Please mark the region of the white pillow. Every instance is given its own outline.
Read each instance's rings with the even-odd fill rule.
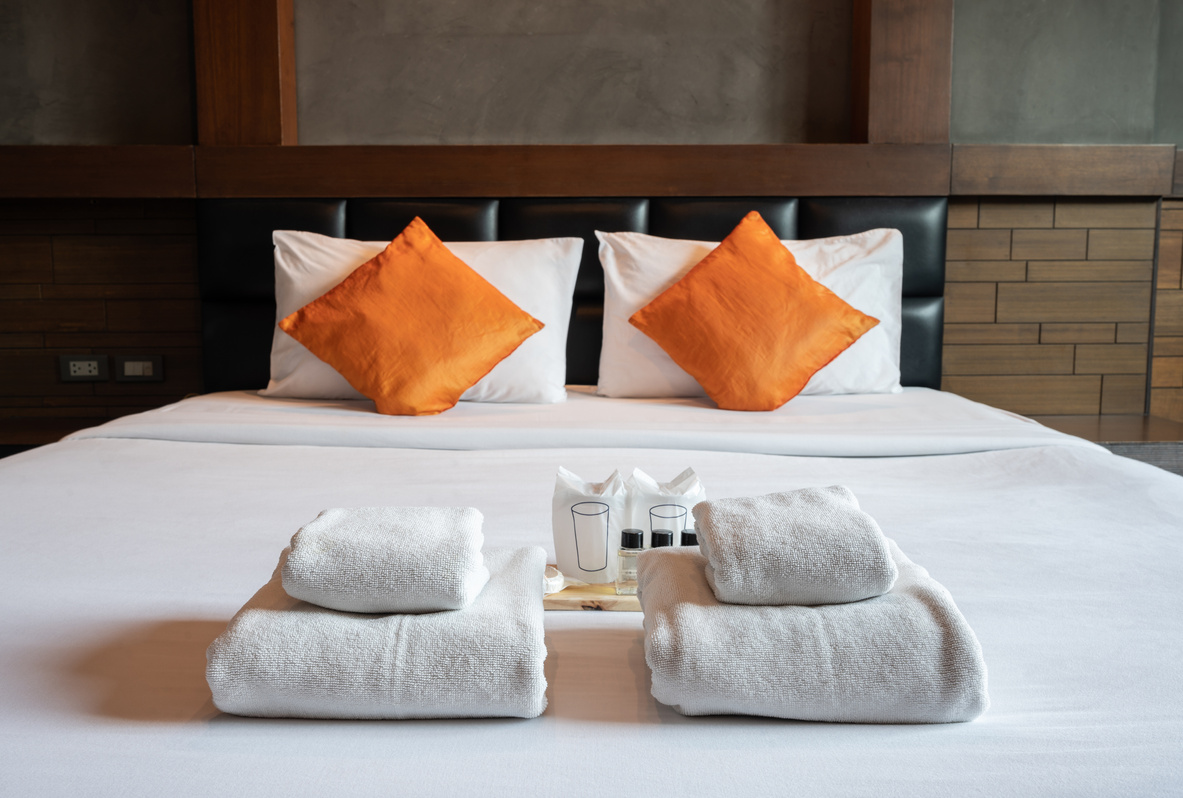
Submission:
[[[597,394],[615,397],[669,397],[706,395],[701,386],[655,342],[628,322],[631,316],[679,280],[719,244],[715,243],[663,238],[639,233],[597,233],[600,259],[605,275],[605,299],[602,346]],[[800,394],[899,393],[903,238],[897,229],[876,229],[853,235],[819,239],[782,242],[793,254],[801,268],[856,309],[881,321],[812,377]]]
[[[580,238],[557,238],[540,240],[446,243],[446,247],[519,307],[544,323],[545,327],[528,339],[461,396],[461,400],[486,402],[555,403],[565,401],[566,341],[575,280],[584,241]],[[274,231],[277,322],[337,286],[357,268],[381,252],[390,242],[365,242],[297,231]],[[273,397],[331,399],[363,397],[334,369],[276,326],[271,353],[271,379],[261,395]]]

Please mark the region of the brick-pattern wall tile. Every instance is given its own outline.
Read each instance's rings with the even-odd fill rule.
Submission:
[[[1116,339],[1116,323],[1041,323],[1040,328],[1040,343],[1046,344],[1079,343],[1114,343]]]
[[[944,326],[944,344],[1040,344],[1040,324],[953,323]]]
[[[1088,234],[1088,260],[1131,260],[1152,259],[1154,255],[1155,230],[1108,230],[1089,229]]]
[[[1145,408],[1147,387],[1144,376],[1107,374],[1103,376],[1101,410],[1102,414],[1142,414]]]
[[[1073,374],[1074,347],[1070,345],[995,345],[948,345],[944,346],[943,373],[949,375],[1004,375],[1027,374]]]
[[[1150,282],[1153,276],[1153,260],[1137,261],[1032,261],[1027,262],[1026,279],[1033,282],[1096,281],[1131,282]]]
[[[948,220],[947,225],[949,229],[966,228],[974,229],[978,227],[979,202],[975,199],[955,198],[950,198],[948,206]]]
[[[947,238],[947,260],[1009,260],[1011,247],[1011,230],[978,230],[950,229]]]
[[[1055,204],[1051,201],[1041,202],[1013,201],[985,199],[981,201],[978,227],[983,229],[994,228],[1052,228],[1054,221]]]
[[[944,388],[998,406],[1028,414],[1141,413],[1147,401],[1151,293],[1154,278],[1157,203],[1143,200],[1029,199],[962,200],[956,223],[950,222],[946,289],[948,300],[944,346]],[[1174,341],[1172,321],[1156,324],[1155,355],[1162,341]],[[1178,248],[1183,262],[1183,235]],[[1177,281],[1175,293],[1183,297]]]
[[[1063,228],[1123,228],[1154,229],[1156,222],[1156,203],[1134,200],[1112,201],[1062,201],[1056,204],[1055,226]]]
[[[946,282],[992,282],[1025,281],[1027,277],[1027,264],[1022,261],[947,261],[946,266]]]
[[[73,428],[176,400],[185,394],[201,390],[201,345],[196,272],[195,203],[188,200],[0,200],[0,419],[27,419],[28,425],[8,425],[5,429],[33,428],[47,418],[62,420],[46,427],[44,442]],[[80,383],[62,383],[59,376],[59,354],[156,354],[164,356],[165,381],[150,383]],[[35,442],[36,430],[22,439]]]
[[[1155,319],[1152,344],[1154,357],[1151,368],[1151,413],[1183,422],[1183,383],[1180,383],[1180,365],[1183,361],[1183,202],[1176,200],[1164,200],[1162,204],[1159,243]]]
[[[945,319],[947,323],[962,323],[995,322],[995,307],[996,287],[995,283],[948,283],[945,289]]]
[[[1077,260],[1085,259],[1088,251],[1088,230],[1049,230],[1015,229],[1012,235],[1012,260],[1050,260],[1054,259]]]
[[[1146,343],[1149,339],[1149,323],[1133,322],[1117,323],[1116,340],[1117,343]]]

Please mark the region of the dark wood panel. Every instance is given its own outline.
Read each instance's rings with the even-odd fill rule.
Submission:
[[[857,0],[854,4],[852,69],[853,133],[857,141],[901,144],[944,143],[949,141],[952,67],[953,0]]]
[[[1183,151],[1178,151],[1176,154],[1174,168],[1174,177],[1173,188],[1171,192],[1172,196],[1183,196]]]
[[[953,146],[952,171],[952,194],[959,195],[1161,196],[1171,192],[1175,155],[1174,145],[983,145],[959,144]]]
[[[105,321],[104,304],[102,300],[2,300],[0,304],[0,332],[49,332],[100,331],[104,329]]]
[[[145,300],[106,300],[107,330],[111,332],[194,332],[201,330],[200,303],[195,300]]]
[[[52,281],[52,238],[45,236],[13,236],[0,238],[0,283],[39,283]]]
[[[110,198],[143,197],[177,198],[194,197],[193,148],[189,146],[2,146],[0,150],[0,198],[78,198],[99,197]]]
[[[260,0],[256,3],[236,0],[194,0],[194,50],[199,144],[208,145],[276,145],[297,143],[293,0]]]
[[[169,283],[196,283],[196,242],[194,236],[122,236],[110,235],[106,236],[69,236],[55,237],[53,245],[53,262],[54,282],[61,284]]]
[[[306,146],[294,148],[200,147],[196,150],[200,197],[372,196],[443,197],[480,196],[624,196],[861,195],[865,196],[942,195],[948,192],[949,147],[944,145],[872,145],[812,144],[798,145],[443,146]]]

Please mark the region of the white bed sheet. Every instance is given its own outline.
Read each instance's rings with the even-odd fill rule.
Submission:
[[[1032,420],[948,393],[921,388],[906,388],[902,393],[798,397],[775,412],[757,413],[718,410],[708,399],[621,399],[596,396],[591,389],[570,387],[567,403],[539,405],[462,402],[442,415],[423,417],[382,416],[369,401],[276,400],[245,391],[210,394],[117,420],[71,435],[71,439],[114,437],[251,444],[314,445],[440,449],[502,449],[612,447],[685,449],[791,455],[865,457],[947,454],[1055,444],[1096,448],[1095,444],[1046,428]]]
[[[157,419],[217,417],[194,435],[227,434],[225,416],[262,420],[250,402],[213,397],[112,424],[0,462],[0,768],[7,794],[168,795],[583,795],[627,792],[645,795],[1141,795],[1178,793],[1183,782],[1183,693],[1178,676],[1183,652],[1183,479],[1024,423],[1005,427],[1013,417],[988,413],[960,437],[947,427],[930,438],[948,448],[1003,450],[927,457],[833,458],[633,447],[647,438],[620,420],[587,435],[624,440],[623,448],[501,448],[464,452],[333,445],[267,446],[138,439]],[[242,719],[216,713],[203,678],[204,648],[267,577],[290,534],[324,507],[381,504],[471,504],[485,512],[487,545],[543,544],[550,552],[550,497],[559,464],[591,478],[634,465],[661,479],[693,465],[714,498],[808,486],[846,483],[902,549],[948,587],[982,643],[990,675],[991,709],[975,723],[942,726],[873,726],[797,723],[755,718],[680,716],[650,698],[639,613],[547,612],[549,707],[539,720],[343,722]],[[340,435],[353,442],[388,431],[348,406],[306,409],[285,404],[281,412],[344,418],[296,439]],[[818,410],[844,453],[872,431]],[[921,402],[889,439],[918,424],[941,427]],[[528,424],[489,434],[486,444],[530,436]],[[301,422],[282,422],[268,435],[280,440]],[[477,423],[460,412],[454,426]]]

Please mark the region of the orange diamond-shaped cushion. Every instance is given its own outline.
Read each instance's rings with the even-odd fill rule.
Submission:
[[[378,412],[393,415],[429,415],[454,407],[460,395],[543,326],[451,253],[420,218],[416,218],[384,251],[359,267],[335,288],[280,321],[278,326],[343,375],[357,390],[375,402]]]
[[[774,410],[798,394],[812,376],[879,322],[854,308],[802,270],[795,259],[757,212],[750,212],[725,240],[680,280],[630,317],[630,322],[660,345],[680,367],[696,379],[720,408],[734,410]]]

